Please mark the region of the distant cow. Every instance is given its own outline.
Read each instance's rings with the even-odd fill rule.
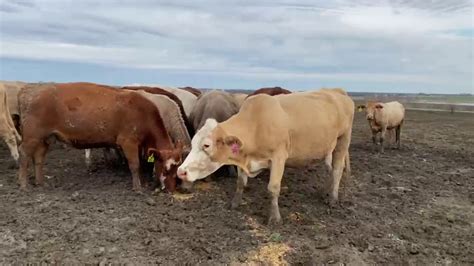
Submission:
[[[286,165],[296,167],[316,159],[327,159],[331,153],[332,167],[331,171],[332,179],[329,195],[331,205],[338,200],[339,185],[344,169],[349,169],[349,151],[354,113],[354,101],[341,89],[323,89],[318,91],[303,92],[286,95],[278,95],[273,97],[263,94],[250,97],[244,102],[238,113],[224,122],[219,123],[212,119],[208,119],[203,127],[196,134],[192,141],[192,150],[178,170],[178,176],[185,181],[191,182],[205,177],[223,165],[236,165],[246,173],[238,176],[236,192],[232,201],[232,207],[237,207],[241,202],[243,190],[247,182],[247,176],[254,176],[264,169],[270,168],[270,179],[267,187],[271,195],[271,203],[269,223],[281,221],[278,204],[278,200],[281,188],[281,182]]]
[[[10,151],[11,155],[18,165],[19,156],[18,147],[19,142],[21,142],[21,138],[16,129],[13,122],[10,112],[8,103],[9,103],[6,91],[4,85],[0,83],[0,136],[6,143]]]
[[[192,87],[186,86],[188,87],[183,87],[179,89],[181,89],[189,92],[193,94],[197,97],[198,97],[203,93],[200,90]]]
[[[280,87],[269,87],[267,88],[262,88],[255,91],[249,95],[248,94],[247,98],[255,95],[262,94],[267,94],[271,96],[282,94],[291,94],[291,91],[284,89]]]
[[[386,103],[370,101],[361,107],[366,110],[366,117],[368,121],[372,134],[372,140],[375,145],[376,143],[376,138],[379,132],[380,134],[380,151],[383,152],[384,150],[384,140],[387,130],[395,129],[396,139],[397,148],[400,148],[400,137],[401,129],[405,116],[405,110],[404,106],[400,103],[396,101]]]
[[[65,84],[43,84],[35,88],[26,87],[19,93],[19,102],[23,139],[20,149],[20,162],[19,181],[21,189],[27,189],[27,172],[29,159],[34,158],[35,168],[36,184],[41,185],[44,181],[42,168],[49,145],[56,139],[77,148],[120,147],[126,156],[133,179],[133,190],[138,191],[142,190],[139,172],[139,158],[141,151],[145,151],[154,162],[156,178],[164,181],[165,186],[168,191],[174,191],[176,186],[176,169],[181,160],[182,149],[179,145],[175,148],[165,127],[159,111],[154,104],[138,93],[130,91],[124,91],[106,86],[89,83],[67,83]]]

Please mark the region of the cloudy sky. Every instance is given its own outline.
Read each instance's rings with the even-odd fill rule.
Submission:
[[[473,53],[474,47],[473,0],[396,0],[392,1],[364,0],[298,0],[115,0],[0,0],[0,79],[32,81],[88,81],[111,84],[146,83],[213,88],[248,89],[277,85],[293,89],[307,89],[338,86],[353,91],[426,92],[441,93],[474,93]]]

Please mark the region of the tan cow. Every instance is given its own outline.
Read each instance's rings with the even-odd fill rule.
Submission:
[[[239,109],[240,108],[245,100],[249,95],[244,93],[232,93],[232,96],[235,98],[239,105]]]
[[[332,179],[330,191],[330,203],[334,204],[338,199],[339,185],[345,165],[348,170],[350,164],[348,151],[350,143],[354,113],[354,101],[341,89],[322,89],[324,90],[273,96],[263,94],[249,97],[242,106],[239,113],[222,123],[218,123],[214,120],[208,120],[202,129],[193,138],[191,152],[183,163],[178,169],[178,176],[182,179],[190,182],[203,178],[223,165],[235,165],[241,168],[247,176],[252,176],[266,168],[270,168],[271,172],[268,188],[272,198],[269,219],[269,223],[281,221],[278,203],[278,199],[285,165],[298,167],[315,159],[327,159],[331,153],[332,167],[331,171]],[[233,207],[238,206],[241,200],[243,189],[247,181],[244,175],[239,175],[236,192],[232,202]],[[207,157],[200,156],[207,153]]]
[[[156,84],[147,85],[141,84],[132,84],[125,87],[131,87],[135,86],[141,87],[146,86],[153,87],[157,87],[161,89],[165,90],[177,96],[180,100],[181,101],[186,114],[189,118],[189,116],[197,100],[197,96],[190,92],[183,89],[180,89],[176,87],[160,85]]]
[[[8,98],[4,84],[0,84],[0,135],[6,143],[10,151],[11,155],[17,164],[19,159],[18,145],[21,141],[21,137],[15,128],[10,112],[9,108],[9,104]]]
[[[380,102],[369,101],[366,105],[361,107],[366,108],[366,117],[368,121],[372,134],[372,140],[375,145],[377,143],[376,138],[379,132],[380,134],[380,152],[384,152],[384,141],[387,130],[395,129],[395,140],[398,148],[400,148],[400,138],[401,128],[403,124],[405,116],[405,110],[404,106],[400,103],[396,101],[385,103]]]
[[[6,90],[8,101],[9,110],[16,128],[19,130],[19,117],[18,98],[18,94],[19,92],[27,83],[16,81],[1,81],[0,83],[3,84]]]
[[[155,104],[159,111],[164,123],[164,125],[174,143],[181,141],[185,146],[190,148],[191,144],[191,138],[187,129],[185,125],[185,119],[180,111],[180,108],[177,103],[168,97],[169,96],[148,93],[142,90],[137,91],[137,92]]]

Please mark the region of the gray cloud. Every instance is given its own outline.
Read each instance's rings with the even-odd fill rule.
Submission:
[[[398,79],[406,81],[448,84],[453,83],[472,90],[473,35],[457,34],[460,30],[472,29],[472,1],[455,0],[375,1],[330,1],[248,0],[226,1],[224,5],[220,0],[158,1],[145,0],[89,1],[66,1],[44,0],[40,1],[6,1],[0,5],[2,28],[2,46],[0,56],[14,58],[60,60],[65,61],[95,63],[117,66],[195,71],[207,71],[266,78],[283,77],[288,80],[312,77],[322,79],[340,77],[345,80],[368,78],[371,74],[381,82],[394,82]]]

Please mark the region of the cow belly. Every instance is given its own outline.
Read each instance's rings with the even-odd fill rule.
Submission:
[[[75,148],[81,149],[96,148],[107,147],[111,147],[115,146],[116,138],[112,136],[106,136],[102,134],[81,134],[81,132],[66,132],[54,131],[47,139],[48,142],[53,142],[56,140],[70,145]]]

